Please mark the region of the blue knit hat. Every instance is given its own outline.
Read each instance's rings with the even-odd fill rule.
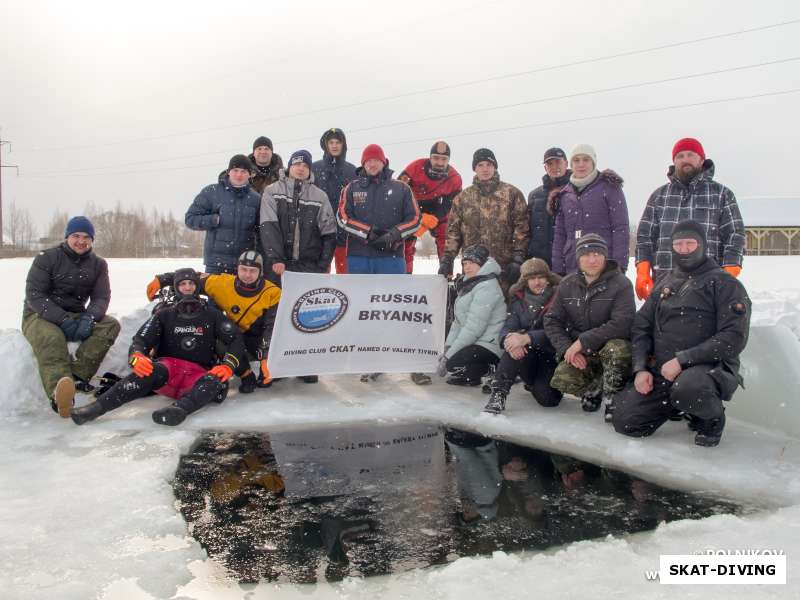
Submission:
[[[287,165],[287,169],[295,164],[304,163],[311,169],[312,163],[312,157],[310,152],[306,150],[298,150],[292,154],[289,160]]]
[[[87,233],[94,241],[95,235],[94,226],[88,218],[84,216],[75,216],[69,220],[66,226],[64,235],[65,239],[74,233]]]

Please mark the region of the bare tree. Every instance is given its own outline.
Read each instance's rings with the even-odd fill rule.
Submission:
[[[14,249],[21,250],[29,250],[36,234],[35,227],[29,211],[25,208],[19,208],[13,200],[8,206],[7,212],[4,219],[4,237],[10,241]]]

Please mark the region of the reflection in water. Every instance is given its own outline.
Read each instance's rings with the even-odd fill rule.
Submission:
[[[273,581],[310,582],[389,573],[448,562],[460,557],[496,551],[538,550],[574,541],[652,529],[662,521],[742,511],[734,505],[667,490],[629,476],[580,461],[428,423],[415,423],[389,426],[353,427],[278,433],[205,433],[180,461],[173,488],[190,531],[212,557],[227,567],[232,577],[241,582]]]

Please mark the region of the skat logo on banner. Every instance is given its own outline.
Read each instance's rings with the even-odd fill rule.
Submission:
[[[295,303],[292,310],[292,324],[298,330],[305,333],[315,333],[327,330],[335,325],[346,313],[349,303],[347,296],[339,290],[333,288],[325,287],[311,290],[302,295]]]

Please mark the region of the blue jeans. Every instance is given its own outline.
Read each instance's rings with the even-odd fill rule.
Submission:
[[[347,256],[347,272],[350,274],[406,274],[406,269],[405,261],[403,257],[377,257],[355,256]]]

